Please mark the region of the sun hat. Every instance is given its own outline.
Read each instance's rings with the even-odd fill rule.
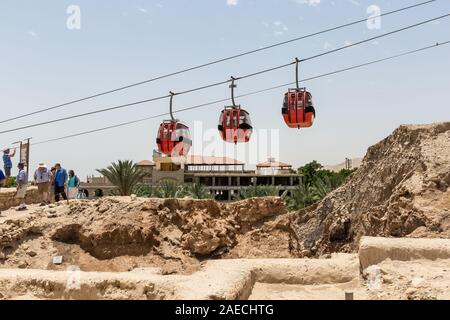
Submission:
[[[46,163],[41,162],[38,164],[38,168],[47,168],[45,164]]]

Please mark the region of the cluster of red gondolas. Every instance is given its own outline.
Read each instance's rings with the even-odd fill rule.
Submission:
[[[234,97],[235,80],[232,76],[230,85],[231,93],[232,106],[225,106],[220,115],[218,129],[221,137],[225,142],[234,143],[245,143],[250,141],[253,128],[251,123],[250,114],[239,105],[236,105]],[[312,126],[315,118],[315,111],[312,100],[312,95],[304,88],[299,88],[298,73],[298,60],[296,60],[297,74],[297,87],[293,89],[289,89],[285,94],[281,112],[284,120],[288,127],[293,128],[307,128]],[[187,155],[192,144],[189,128],[187,125],[173,117],[172,108],[172,104],[174,93],[171,92],[170,101],[170,111],[171,119],[163,121],[159,127],[156,141],[160,152],[168,156],[178,157]]]

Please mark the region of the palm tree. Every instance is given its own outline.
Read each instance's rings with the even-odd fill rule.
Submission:
[[[280,190],[278,186],[272,186],[268,185],[266,186],[262,186],[254,185],[254,186],[241,190],[237,196],[237,200],[242,200],[250,198],[260,197],[279,196],[279,192]]]
[[[154,190],[152,186],[148,184],[144,183],[139,183],[133,188],[133,192],[136,196],[141,197],[152,197],[154,193]]]
[[[303,183],[299,185],[296,188],[289,197],[286,197],[286,199],[287,205],[290,210],[298,210],[309,206],[316,202],[315,196],[314,196],[312,188],[311,188],[306,184]]]
[[[138,168],[136,164],[132,161],[128,160],[123,161],[119,160],[117,163],[113,163],[106,168],[102,169],[97,169],[97,171],[108,179],[112,184],[118,188],[118,191],[121,196],[126,196],[130,195],[137,184],[141,182],[146,173]]]
[[[312,193],[316,201],[317,200],[318,201],[326,197],[326,195],[334,190],[335,188],[332,183],[330,178],[326,177],[322,178],[316,177],[312,183],[311,187]]]
[[[181,198],[185,196],[186,195],[186,191],[184,187],[177,182],[173,180],[165,179],[160,182],[158,187],[156,189],[154,195],[155,196],[159,198]]]
[[[331,175],[333,176],[316,177],[312,183],[311,186],[312,191],[316,199],[317,200],[321,200],[326,197],[329,193],[333,191],[339,187],[343,184],[346,178],[342,176],[336,175]]]
[[[211,199],[212,197],[211,193],[201,184],[193,184],[186,187],[186,195],[191,197],[195,199]]]

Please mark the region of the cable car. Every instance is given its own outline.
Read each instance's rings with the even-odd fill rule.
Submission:
[[[304,88],[300,88],[298,89],[289,89],[285,95],[282,109],[282,113],[285,123],[291,128],[307,128],[312,126],[315,118],[315,111],[314,106],[312,100],[312,95]]]
[[[169,156],[177,157],[178,156],[186,156],[189,152],[192,145],[192,142],[189,129],[184,123],[174,120],[166,120],[161,123],[159,128],[156,141],[160,152]]]
[[[185,124],[177,120],[173,117],[172,108],[172,102],[174,93],[170,92],[170,112],[171,120],[165,120],[160,124],[157,135],[156,143],[160,152],[168,156],[175,157],[185,156],[189,153],[192,143],[189,127]]]
[[[241,109],[240,105],[236,105],[234,97],[234,89],[236,86],[234,82],[236,80],[234,77],[230,77],[232,82],[230,86],[231,90],[231,98],[233,105],[231,106],[226,106],[220,115],[218,129],[222,139],[227,142],[238,144],[236,143],[243,143],[249,142],[253,129],[249,113],[245,110]]]
[[[249,113],[238,106],[229,106],[224,108],[220,115],[218,129],[222,138],[224,141],[234,143],[249,142],[253,129]]]
[[[284,98],[282,109],[282,115],[285,122],[290,128],[308,128],[312,126],[314,122],[316,114],[312,99],[312,94],[305,89],[307,88],[300,88],[299,83],[299,62],[302,61],[295,57],[296,75],[296,89],[289,89],[287,93],[285,93]]]

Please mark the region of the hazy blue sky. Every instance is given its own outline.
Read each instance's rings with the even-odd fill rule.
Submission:
[[[387,1],[339,0],[204,0],[94,1],[90,0],[54,1],[1,0],[0,5],[0,74],[1,118],[7,118],[151,77],[316,31],[368,16],[366,9],[371,5],[377,5],[384,12],[419,2],[415,0]],[[342,162],[345,157],[363,156],[368,148],[402,124],[450,120],[449,100],[450,96],[450,45],[396,60],[305,83],[313,95],[318,117],[313,128],[299,131],[287,128],[281,118],[280,109],[284,88],[238,100],[251,113],[254,126],[259,129],[279,129],[281,160],[297,166],[314,159],[327,164]],[[0,124],[1,130],[110,106],[166,94],[171,90],[175,92],[245,74],[292,61],[296,57],[305,57],[450,12],[449,0],[440,0],[427,6],[383,18],[380,30],[371,30],[364,24],[333,32],[132,89],[5,124]],[[59,161],[67,168],[73,168],[82,177],[118,159],[150,160],[160,118],[121,128],[37,146],[32,149],[32,166],[41,161],[51,164]],[[305,63],[301,68],[301,77],[308,77],[450,39],[450,22],[448,18],[443,20]],[[169,108],[166,100],[7,134],[0,134],[0,147],[30,136],[36,142],[164,112]],[[238,82],[237,95],[294,80],[294,68],[288,68]],[[182,113],[177,116],[193,127],[195,121],[203,121],[203,128],[215,129],[223,103]],[[229,97],[227,85],[175,98],[175,109]],[[66,25],[69,5],[78,5],[81,10],[81,30],[69,30]]]

